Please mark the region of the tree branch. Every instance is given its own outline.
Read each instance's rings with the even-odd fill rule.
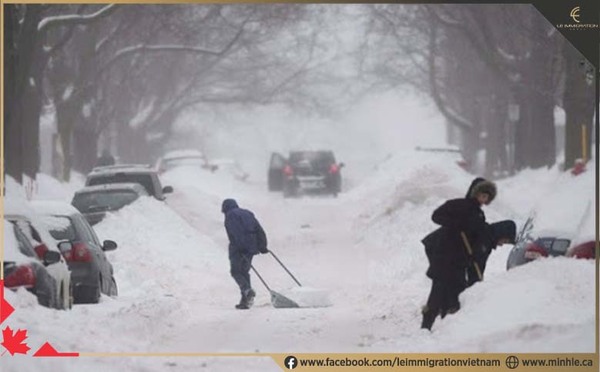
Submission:
[[[107,16],[117,9],[116,4],[109,4],[102,8],[96,12],[88,15],[65,15],[59,16],[47,17],[41,20],[38,25],[38,30],[40,33],[46,31],[51,28],[60,26],[79,25],[83,25],[88,24],[95,21],[100,18]]]

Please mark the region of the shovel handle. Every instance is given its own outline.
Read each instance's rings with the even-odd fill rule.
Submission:
[[[302,286],[301,284],[287,268],[279,259],[270,249],[269,252],[284,269],[300,287]]]
[[[467,237],[465,233],[461,231],[461,236],[466,249],[469,256],[473,257],[473,251]],[[479,281],[483,281],[483,275],[477,262],[473,262],[475,269],[479,279]]]
[[[255,268],[251,265],[250,267],[260,280],[267,289],[270,293],[271,291],[271,290],[265,281]]]

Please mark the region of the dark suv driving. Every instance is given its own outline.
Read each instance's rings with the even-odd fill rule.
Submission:
[[[119,183],[136,183],[142,185],[146,190],[148,194],[159,200],[165,200],[164,194],[173,192],[173,188],[169,186],[162,187],[157,171],[148,165],[114,165],[114,166],[95,167],[87,176],[85,186],[90,186]]]
[[[302,193],[329,193],[335,196],[341,191],[341,168],[345,165],[342,163],[337,163],[334,155],[332,151],[291,151],[287,160],[278,154],[272,154],[269,172],[269,190],[282,190],[284,197],[296,196]]]

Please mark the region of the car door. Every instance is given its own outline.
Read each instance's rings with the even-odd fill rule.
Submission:
[[[272,153],[271,155],[268,173],[268,187],[269,191],[281,191],[283,188],[283,170],[286,164],[287,160],[284,156],[278,153]]]
[[[106,254],[102,248],[102,244],[95,233],[93,229],[82,216],[77,216],[82,218],[78,219],[82,229],[85,230],[86,239],[89,239],[89,245],[94,247],[94,254],[96,254],[98,261],[99,268],[101,272],[103,280],[104,293],[108,293],[110,288],[113,274],[112,266],[107,258]]]
[[[97,238],[89,224],[82,215],[75,215],[71,217],[76,230],[77,230],[78,238],[86,243],[87,247],[89,248],[100,271],[102,276],[103,282],[106,280],[106,272],[105,268],[107,259]],[[106,284],[102,283],[104,289]]]

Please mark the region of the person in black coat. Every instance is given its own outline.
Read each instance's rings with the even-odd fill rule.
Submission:
[[[487,229],[486,219],[480,206],[489,204],[495,198],[497,191],[494,183],[486,180],[476,180],[471,184],[469,197],[449,200],[435,210],[432,215],[432,220],[442,226],[422,239],[430,265],[426,273],[428,277],[432,279],[432,285],[427,304],[423,309],[423,317],[421,328],[425,328],[430,330],[437,316],[445,317],[446,314],[456,312],[461,307],[457,297],[467,286],[465,271],[472,262],[473,258],[469,255],[465,241],[466,240],[470,247],[479,247],[484,241]]]
[[[268,253],[265,233],[259,222],[251,211],[240,208],[234,199],[224,199],[221,210],[225,217],[224,225],[229,239],[229,249],[230,273],[241,291],[241,297],[240,301],[236,306],[237,309],[248,309],[252,306],[254,298],[256,294],[251,285],[250,276],[249,272],[251,268],[253,256],[259,253]]]
[[[516,237],[516,225],[514,221],[510,220],[505,220],[490,224],[486,228],[486,232],[483,243],[473,248],[473,264],[468,266],[466,271],[467,277],[467,287],[472,286],[475,282],[483,280],[483,276],[488,258],[492,250],[497,248],[497,246],[505,244],[514,244]],[[475,263],[480,271],[481,277],[477,274]]]

